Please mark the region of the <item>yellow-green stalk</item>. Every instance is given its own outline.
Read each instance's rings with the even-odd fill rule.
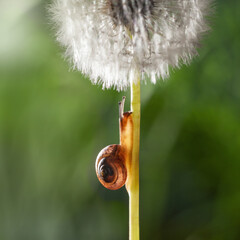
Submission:
[[[133,142],[132,157],[132,161],[130,171],[129,187],[128,191],[129,195],[129,240],[139,240],[139,154],[140,132],[140,74],[136,72],[135,75],[135,80],[131,84],[131,107],[133,122]]]

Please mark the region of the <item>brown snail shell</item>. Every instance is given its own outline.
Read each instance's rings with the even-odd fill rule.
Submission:
[[[127,170],[125,162],[125,154],[124,149],[121,145],[115,144],[108,146],[101,150],[97,157],[95,165],[96,173],[99,180],[103,186],[111,190],[116,190],[120,188],[125,184],[127,177]]]

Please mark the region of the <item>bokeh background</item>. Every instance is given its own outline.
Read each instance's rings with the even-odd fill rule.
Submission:
[[[100,86],[93,86],[87,78],[72,70],[62,56],[62,50],[55,41],[54,34],[46,9],[50,1],[38,0],[1,0],[0,5],[0,240],[121,240],[128,239],[128,197],[124,188],[118,191],[110,191],[102,188],[95,175],[94,162],[99,150],[112,143],[118,143],[118,102],[124,94],[128,97],[126,106],[129,106],[129,92],[117,92],[113,90],[102,91]],[[141,149],[140,154],[140,211],[141,239],[164,240],[240,240],[240,49],[240,0],[215,0],[216,15],[211,18],[212,31],[203,40],[199,55],[189,67],[184,66],[179,70],[173,70],[168,81],[160,81],[155,85],[142,85]]]

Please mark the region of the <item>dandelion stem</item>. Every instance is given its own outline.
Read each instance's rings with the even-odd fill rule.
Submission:
[[[134,80],[131,84],[131,108],[133,119],[133,139],[132,160],[130,172],[129,187],[128,191],[129,195],[129,240],[139,240],[139,154],[140,132],[140,74],[136,70]]]

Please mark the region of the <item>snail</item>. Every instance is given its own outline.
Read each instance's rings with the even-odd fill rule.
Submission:
[[[101,184],[105,187],[111,190],[117,190],[123,186],[127,183],[128,175],[128,169],[130,169],[132,152],[133,132],[132,112],[124,112],[124,108],[125,98],[124,96],[122,100],[119,104],[119,122],[120,140],[120,144],[113,144],[106,147],[101,150],[98,155],[96,159],[95,167],[97,176]]]

